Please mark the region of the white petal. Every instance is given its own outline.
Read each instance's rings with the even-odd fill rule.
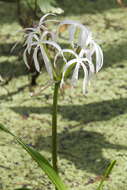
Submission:
[[[19,43],[20,42],[16,42],[13,46],[10,51],[10,53],[12,53],[16,47]]]
[[[90,30],[88,36],[86,43],[87,46],[91,43],[92,39],[92,32]]]
[[[47,27],[43,25],[39,25],[38,28],[38,29],[41,33],[42,29],[44,31],[49,29]]]
[[[68,29],[69,31],[69,39],[72,44],[72,47],[74,47],[74,43],[73,43],[76,30],[76,26],[75,25],[71,25],[71,27],[70,25]]]
[[[33,27],[29,28],[26,28],[22,30],[25,31],[30,30],[34,32],[36,31],[36,28],[31,28]]]
[[[72,60],[66,63],[63,68],[62,78],[64,81],[64,77],[67,70],[72,64],[77,62],[79,60],[75,59],[72,59]]]
[[[38,36],[34,33],[32,32],[30,33],[29,33],[26,41],[24,45],[27,45],[28,53],[30,54],[31,49],[33,44],[33,40],[34,42],[36,39],[37,43],[39,40]]]
[[[38,47],[37,46],[34,50],[33,57],[35,65],[36,70],[39,72],[40,72],[40,68],[37,56],[38,51]]]
[[[87,53],[87,49],[83,48],[82,48],[79,54],[79,56],[81,59],[84,55],[85,54]]]
[[[103,64],[103,53],[100,47],[97,43],[93,42],[96,54],[96,72],[98,72],[101,68]]]
[[[27,48],[26,48],[23,53],[23,59],[25,63],[29,70],[30,68],[29,64],[28,66],[27,58],[27,54],[26,56],[27,52]]]
[[[81,64],[77,63],[74,70],[71,81],[73,86],[76,86],[78,79],[78,74],[80,66],[80,65]]]
[[[64,84],[64,78],[61,79],[60,88],[62,88]]]
[[[89,81],[91,79],[95,71],[95,70],[94,66],[92,62],[90,62],[89,65]]]
[[[83,66],[84,73],[83,86],[83,94],[85,94],[89,91],[87,91],[88,81],[88,72],[86,67],[84,63],[81,63],[82,68]]]
[[[67,70],[72,64],[77,62],[77,59],[72,59],[71,61],[67,62],[64,66],[63,70],[62,77],[60,85],[60,87],[61,89],[64,83],[64,77]]]
[[[68,63],[67,61],[67,65],[66,63],[63,69],[63,73],[64,75],[67,70],[72,64],[77,62],[77,59],[74,59],[70,60]]]
[[[65,53],[70,53],[76,57],[77,58],[78,58],[78,54],[72,50],[70,49],[63,49],[62,52]]]
[[[87,43],[89,36],[90,35],[91,35],[90,31],[84,26],[82,26],[81,29],[80,34],[79,32],[78,45],[83,48],[84,47],[86,46],[88,42]]]
[[[33,34],[33,39],[36,39],[34,40],[39,41],[40,40],[37,34]]]
[[[88,62],[88,66],[89,66],[92,73],[94,73],[95,69],[94,68],[94,64],[87,58],[81,58],[79,59],[83,62]]]
[[[42,45],[40,45],[40,48],[41,52],[45,65],[47,71],[52,81],[53,77],[53,76],[52,72],[53,74],[52,69],[52,65],[44,49]]]
[[[40,42],[33,42],[31,45],[31,47],[34,46],[40,45]]]
[[[86,62],[84,63],[88,62],[88,65],[87,66],[89,67],[88,78],[88,82],[89,82],[93,75],[95,71],[94,65],[90,60],[86,58],[82,58],[82,61]]]
[[[43,24],[43,23],[47,16],[48,17],[50,15],[54,16],[57,15],[52,13],[48,13],[43,16],[41,18],[39,22],[39,25]]]

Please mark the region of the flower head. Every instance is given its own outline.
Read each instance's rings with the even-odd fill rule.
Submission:
[[[47,71],[49,74],[51,79],[53,79],[52,70],[52,68],[50,60],[47,55],[45,50],[44,45],[48,44],[53,46],[58,49],[59,49],[58,45],[55,42],[55,33],[54,33],[47,28],[44,24],[49,21],[53,21],[51,20],[45,20],[47,16],[51,15],[55,15],[53,14],[45,14],[40,20],[38,25],[34,28],[27,28],[24,30],[29,31],[25,36],[26,38],[25,44],[24,44],[26,47],[23,55],[24,61],[28,68],[29,68],[29,66],[27,60],[27,53],[30,54],[32,49],[33,51],[33,58],[35,65],[36,70],[37,70],[39,73],[40,69],[38,58],[38,51],[40,51],[46,67]],[[51,40],[49,40],[47,41],[46,37],[49,36]]]
[[[24,51],[24,60],[27,66],[27,52],[29,55],[32,49],[33,51],[33,58],[35,65],[36,69],[39,73],[40,69],[38,58],[38,51],[40,51],[45,64],[46,69],[49,75],[52,80],[57,80],[54,76],[54,74],[56,71],[57,64],[59,56],[61,56],[63,61],[63,65],[59,74],[58,80],[62,80],[61,81],[61,88],[66,78],[66,73],[72,65],[74,69],[73,72],[71,79],[71,82],[72,86],[76,86],[79,76],[79,72],[80,68],[82,68],[84,73],[83,86],[83,91],[84,95],[87,91],[87,88],[90,80],[95,72],[98,72],[101,68],[103,64],[103,55],[102,51],[100,47],[94,40],[91,32],[87,27],[83,25],[78,22],[70,20],[66,20],[59,23],[57,26],[56,32],[53,32],[49,30],[45,24],[46,22],[57,21],[55,20],[46,20],[47,16],[51,15],[50,14],[46,14],[41,18],[37,27],[35,28],[29,28],[27,29],[29,32],[25,35],[26,39],[25,45],[26,47]],[[68,39],[71,48],[65,48],[64,50],[58,42],[59,34],[59,28],[64,25],[68,25],[68,28],[67,28],[69,36]],[[50,58],[46,51],[47,45],[53,47],[54,49],[54,63],[51,63]],[[50,36],[49,40],[46,38]],[[67,55],[69,54],[70,56]]]
[[[84,73],[83,88],[83,93],[86,94],[87,92],[87,88],[90,80],[95,72],[98,72],[101,68],[103,64],[103,53],[99,45],[93,40],[92,33],[88,28],[81,24],[77,22],[69,20],[67,20],[60,23],[59,28],[61,25],[68,24],[69,26],[68,30],[69,32],[69,42],[70,42],[72,46],[72,50],[68,49],[62,51],[64,52],[62,53],[67,52],[72,54],[72,56],[70,56],[75,58],[71,59],[64,65],[63,70],[62,76],[61,85],[62,86],[64,82],[65,74],[70,66],[73,65],[75,65],[71,80],[71,82],[72,86],[76,86],[78,80],[79,70],[81,68],[82,68]],[[75,34],[78,27],[79,31],[77,39],[75,36]],[[75,50],[75,45],[74,43],[75,37],[77,40],[76,45],[77,48]],[[96,59],[94,62],[94,57],[96,57]]]

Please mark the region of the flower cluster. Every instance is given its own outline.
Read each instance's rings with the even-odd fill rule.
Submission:
[[[69,20],[65,20],[57,24],[57,28],[55,33],[51,31],[46,27],[47,22],[58,22],[55,20],[49,20],[46,18],[52,14],[46,14],[41,18],[39,23],[37,27],[35,28],[28,28],[25,30],[29,32],[24,36],[26,37],[24,55],[24,60],[27,66],[30,67],[27,63],[27,54],[30,54],[32,48],[33,50],[33,57],[36,69],[39,73],[40,69],[38,58],[38,51],[40,51],[45,64],[46,69],[52,81],[53,80],[57,80],[55,76],[54,77],[55,70],[57,67],[57,62],[60,55],[63,61],[63,65],[60,72],[59,79],[57,79],[61,81],[61,88],[64,83],[64,81],[66,77],[66,73],[68,72],[69,68],[73,68],[73,74],[72,72],[71,82],[72,86],[76,86],[78,80],[79,74],[79,69],[82,68],[84,73],[83,87],[83,91],[84,95],[87,91],[87,88],[90,80],[94,73],[98,72],[101,68],[103,64],[103,55],[102,51],[100,47],[93,39],[91,31],[85,26],[75,21]],[[59,34],[60,28],[63,26],[67,26],[68,34],[67,42],[69,46],[69,48],[63,49],[58,42],[60,41],[59,39],[60,35]],[[47,45],[53,47],[55,53],[54,57],[54,61],[52,64],[50,58],[46,50]]]

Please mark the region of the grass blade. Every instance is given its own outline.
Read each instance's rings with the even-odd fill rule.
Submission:
[[[14,190],[30,190],[32,189],[24,188],[18,188],[16,189]]]
[[[1,130],[9,134],[14,137],[17,142],[27,151],[32,158],[36,161],[39,166],[47,175],[52,182],[56,187],[59,190],[67,190],[67,188],[64,184],[61,179],[58,175],[54,170],[48,161],[38,152],[34,149],[25,144],[21,139],[16,136],[5,127],[1,124],[0,125],[0,130]]]
[[[112,161],[106,170],[102,179],[97,189],[98,190],[102,190],[103,186],[103,184],[106,178],[108,178],[111,173],[113,168],[116,163],[116,160],[115,160],[113,161]]]

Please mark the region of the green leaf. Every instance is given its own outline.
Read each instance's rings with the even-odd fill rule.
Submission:
[[[56,187],[59,190],[67,190],[67,188],[64,184],[59,176],[55,171],[47,160],[38,152],[34,149],[25,144],[21,139],[16,136],[5,127],[1,124],[0,125],[0,130],[1,130],[13,136],[18,143],[23,147],[36,162],[39,166],[47,175],[52,182]]]
[[[16,189],[14,190],[30,190],[32,189],[24,188],[18,188]]]
[[[102,179],[97,189],[97,190],[101,190],[103,188],[103,184],[105,179],[108,178],[111,173],[113,168],[116,163],[116,160],[112,161],[111,163],[106,170]]]
[[[55,1],[56,0],[39,0],[37,1],[38,5],[43,13],[50,13],[48,12],[60,14],[64,12],[63,11],[61,8],[55,6],[57,6],[57,5]]]

